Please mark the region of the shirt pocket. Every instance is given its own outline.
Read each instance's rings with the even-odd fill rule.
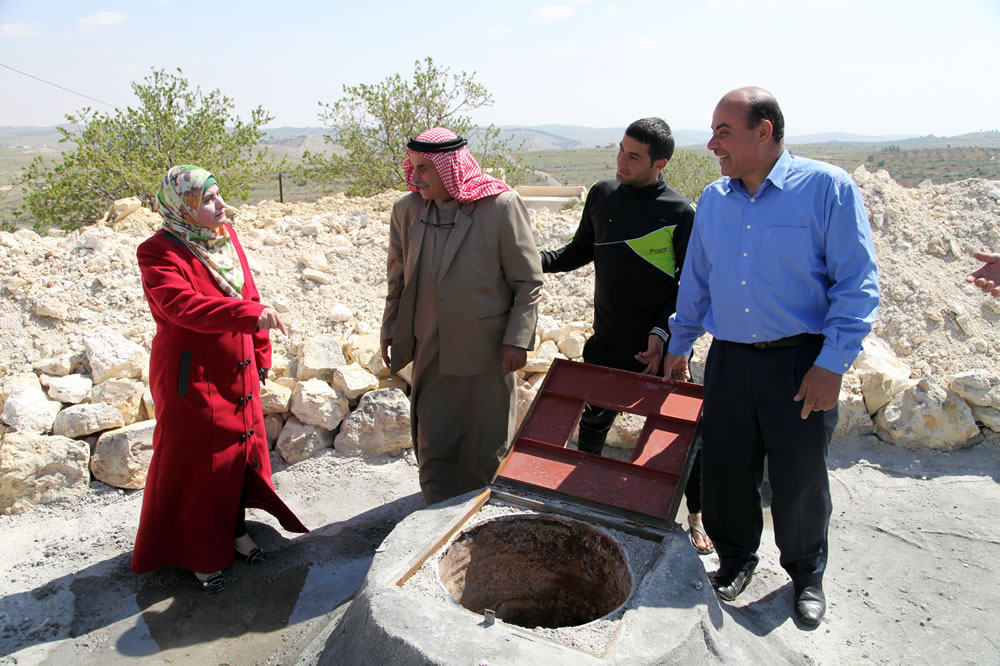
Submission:
[[[780,285],[788,285],[809,279],[814,252],[812,246],[810,228],[802,226],[778,226],[767,229],[759,250],[760,263],[759,268],[761,277],[769,284]]]

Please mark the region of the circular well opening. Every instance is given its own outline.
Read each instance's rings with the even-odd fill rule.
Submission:
[[[466,609],[481,615],[485,609],[493,609],[499,619],[518,626],[552,628],[578,626],[609,614],[625,602],[631,592],[632,580],[623,549],[616,541],[606,534],[580,522],[551,517],[518,515],[498,518],[483,522],[462,533],[444,553],[439,564],[440,579],[451,596]]]

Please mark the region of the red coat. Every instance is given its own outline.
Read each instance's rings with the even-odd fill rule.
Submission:
[[[271,350],[268,332],[255,330],[263,308],[244,253],[232,228],[228,229],[242,266],[245,282],[241,300],[224,295],[207,268],[178,240],[162,229],[140,245],[137,253],[144,293],[157,327],[150,354],[150,386],[157,418],[151,459],[131,567],[138,574],[165,565],[203,572],[219,571],[233,562],[233,540],[241,492],[245,492],[245,506],[264,509],[276,517],[288,532],[308,531],[274,491],[260,397],[259,367],[271,367]]]

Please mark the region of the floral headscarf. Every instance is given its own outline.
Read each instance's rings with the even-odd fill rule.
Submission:
[[[198,225],[197,220],[204,192],[218,181],[208,170],[192,165],[173,166],[164,177],[157,194],[158,211],[164,217],[163,228],[183,243],[209,270],[223,292],[236,298],[242,298],[242,289],[244,282],[242,267],[230,238],[228,228],[223,225],[214,230]]]
[[[409,142],[407,152],[421,155],[431,160],[447,191],[457,201],[466,203],[506,191],[512,190],[505,182],[484,173],[470,151],[465,146],[466,142],[449,129],[437,127],[425,131]],[[413,169],[408,155],[403,164],[408,190],[419,191],[413,180]],[[422,145],[426,147],[426,151],[409,147]]]

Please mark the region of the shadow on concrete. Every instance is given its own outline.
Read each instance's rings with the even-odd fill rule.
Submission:
[[[270,526],[250,521],[250,533],[268,553],[269,561],[253,568],[238,560],[225,571],[226,589],[220,594],[207,594],[197,585],[190,571],[167,567],[138,576],[128,568],[131,553],[123,553],[20,594],[8,595],[0,603],[0,654],[8,654],[43,643],[83,637],[100,630],[111,632],[118,654],[137,657],[248,634],[275,632],[329,613],[352,597],[363,579],[378,546],[398,522],[424,505],[418,492],[339,522],[330,524],[291,540]],[[27,622],[31,618],[46,618],[40,622]]]
[[[980,434],[968,441],[976,443],[969,447],[948,452],[928,448],[910,449],[887,443],[872,435],[847,441],[835,441],[831,446],[827,461],[829,470],[846,469],[862,462],[877,468],[887,475],[899,478],[927,479],[945,476],[979,476],[991,478],[1000,483],[1000,437]]]

